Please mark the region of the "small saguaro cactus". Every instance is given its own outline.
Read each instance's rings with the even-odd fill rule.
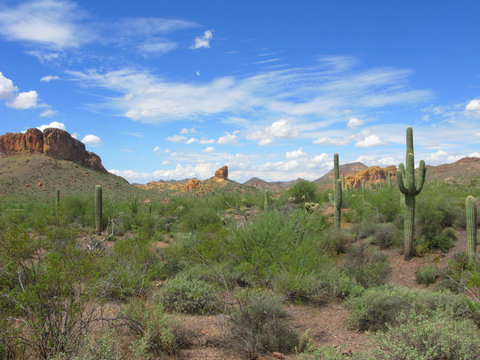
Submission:
[[[60,204],[60,190],[58,189],[56,190],[55,207],[55,211],[58,213],[59,208]]]
[[[264,211],[268,211],[269,209],[269,193],[267,189],[265,189],[264,196]]]
[[[96,185],[95,190],[95,232],[99,234],[102,230],[102,186],[100,185]]]
[[[465,209],[466,207],[466,225],[467,247],[467,254],[468,262],[471,263],[474,258],[476,253],[477,233],[477,228],[476,224],[477,220],[476,199],[472,196],[468,196],[466,199]]]
[[[136,196],[135,195],[133,201],[131,205],[131,210],[133,215],[136,215],[138,211],[138,205]]]
[[[345,181],[345,174],[342,173],[342,189],[346,190],[346,187],[347,185]]]
[[[389,170],[387,173],[387,184],[388,186],[392,186],[392,180],[391,173]]]
[[[334,225],[336,229],[340,230],[341,218],[342,194],[342,180],[339,179],[339,158],[338,153],[334,153],[334,192],[333,196],[329,196],[330,202],[334,209]]]
[[[408,126],[406,133],[406,168],[403,163],[400,163],[397,173],[397,181],[400,192],[404,195],[405,200],[404,215],[404,256],[406,260],[410,259],[413,255],[413,249],[412,245],[414,233],[415,213],[415,198],[421,191],[423,187],[425,179],[426,169],[424,160],[421,160],[419,166],[418,177],[415,181],[414,149],[413,151],[413,129]]]

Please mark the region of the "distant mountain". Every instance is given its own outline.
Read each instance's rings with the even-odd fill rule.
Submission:
[[[359,172],[368,168],[367,166],[359,162],[351,163],[343,164],[339,165],[339,170],[340,176],[341,178],[343,173],[346,176],[350,176],[354,175]],[[318,179],[314,180],[313,182],[321,186],[330,186],[333,182],[334,173],[333,169],[326,174]]]
[[[426,181],[433,181],[456,182],[464,184],[468,184],[472,178],[480,177],[480,158],[474,157],[465,157],[451,164],[444,164],[436,166],[427,166]]]
[[[278,181],[276,182],[268,182],[263,180],[256,177],[254,177],[244,183],[244,185],[255,188],[259,190],[280,191],[287,189],[294,185],[298,182],[302,180],[304,180],[299,178],[293,181],[283,182]]]

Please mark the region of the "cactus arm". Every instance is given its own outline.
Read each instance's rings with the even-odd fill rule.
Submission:
[[[399,170],[397,173],[397,182],[399,189],[401,193],[407,195],[408,193],[408,191],[404,185],[404,179],[405,175],[404,166],[402,162],[400,165],[399,163]]]
[[[423,187],[425,181],[426,169],[424,160],[421,160],[419,165],[419,169],[416,187],[416,191],[415,195],[418,195],[421,191]]]
[[[412,153],[412,154],[414,153],[413,142],[413,131],[412,127],[408,127],[406,133],[406,156],[408,159],[408,154]]]

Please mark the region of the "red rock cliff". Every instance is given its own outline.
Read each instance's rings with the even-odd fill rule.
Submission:
[[[101,163],[100,156],[86,150],[83,143],[75,139],[66,131],[54,128],[46,128],[43,132],[35,128],[27,130],[24,134],[20,133],[10,133],[0,136],[0,157],[22,154],[27,154],[40,153],[56,159],[72,161],[82,166],[98,171],[106,173],[107,172]]]

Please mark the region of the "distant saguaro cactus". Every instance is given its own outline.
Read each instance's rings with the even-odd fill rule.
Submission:
[[[334,209],[334,225],[336,229],[340,230],[341,218],[342,194],[342,180],[339,179],[339,158],[338,153],[334,153],[334,192],[333,196],[329,196],[330,202]]]
[[[476,199],[472,196],[468,196],[466,199],[465,209],[466,207],[466,225],[467,247],[467,254],[468,262],[471,263],[474,258],[476,253],[477,233],[477,226],[476,224],[477,220]]]
[[[397,174],[397,181],[400,192],[404,195],[405,199],[404,222],[404,256],[406,260],[410,259],[413,255],[413,249],[412,245],[414,233],[415,211],[415,198],[421,191],[425,182],[426,169],[424,160],[420,161],[417,181],[415,181],[414,148],[413,150],[413,129],[408,126],[406,133],[406,169],[403,163],[399,163],[399,168]]]
[[[100,185],[96,185],[95,190],[95,232],[99,234],[102,230],[102,186]]]
[[[387,184],[388,186],[392,186],[392,180],[391,173],[389,170],[387,173]]]
[[[58,189],[56,189],[55,207],[55,211],[58,215],[58,212],[60,204],[60,190]]]
[[[264,196],[264,211],[268,211],[269,209],[269,193],[267,189],[265,189]]]

